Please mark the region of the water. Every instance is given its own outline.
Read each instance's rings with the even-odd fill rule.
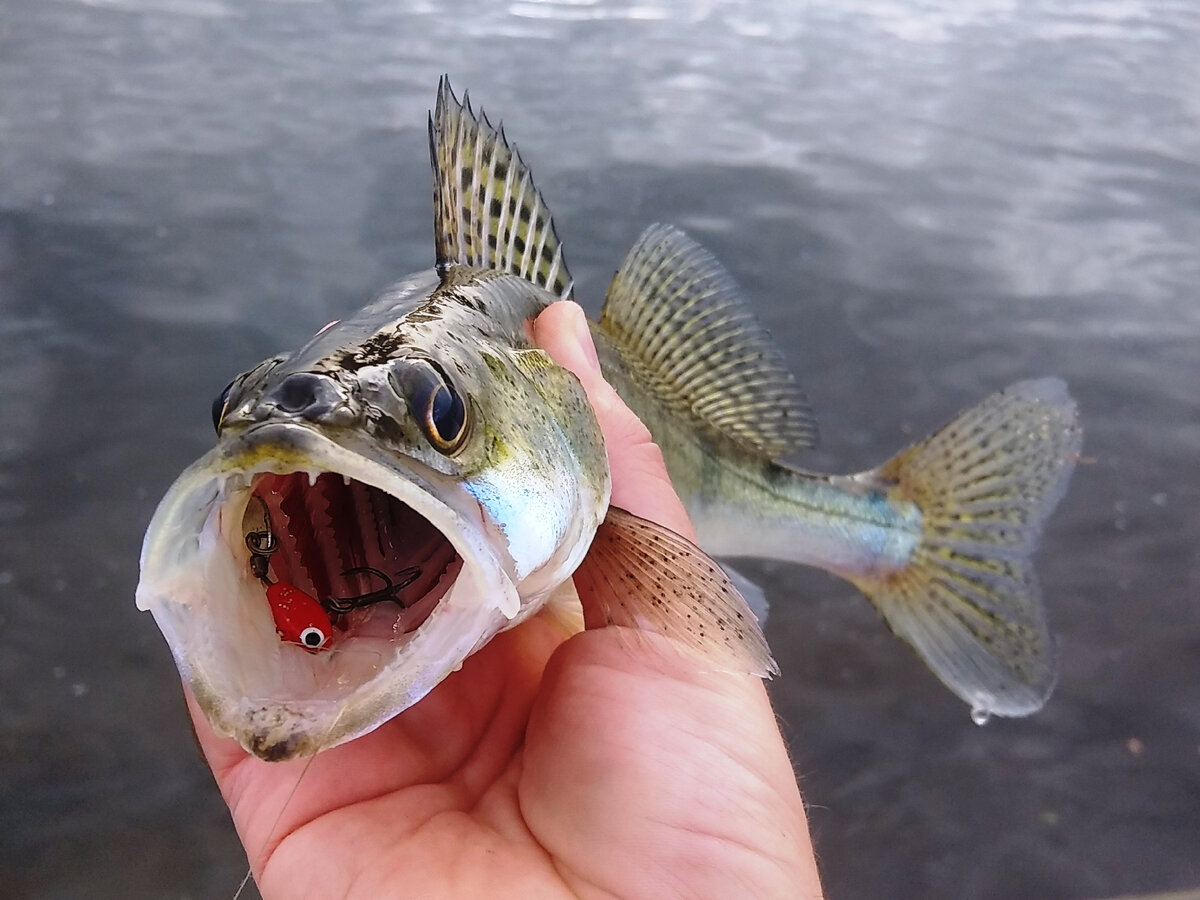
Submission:
[[[132,601],[139,541],[154,504],[177,471],[212,443],[208,405],[232,374],[361,304],[376,287],[432,262],[424,119],[442,71],[507,124],[554,210],[582,296],[594,311],[615,264],[645,224],[661,219],[685,227],[729,266],[786,350],[821,419],[824,446],[806,460],[815,468],[863,469],[1004,383],[1046,373],[1067,378],[1084,412],[1087,457],[1046,537],[1038,568],[1061,642],[1061,682],[1048,708],[1033,719],[976,727],[847,584],[795,567],[740,563],[773,600],[768,634],[785,674],[771,687],[803,784],[830,897],[1086,897],[1200,886],[1200,392],[1200,18],[1189,1],[855,0],[834,3],[514,2],[481,15],[470,3],[5,0],[0,15],[0,428],[0,884],[14,897],[227,897],[244,873],[244,859],[210,777],[196,759],[166,645]]]

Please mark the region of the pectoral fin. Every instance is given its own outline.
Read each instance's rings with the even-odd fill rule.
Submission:
[[[735,587],[742,596],[753,613],[760,627],[765,625],[769,614],[770,606],[764,590],[756,583],[726,562],[722,561],[718,564]]]
[[[626,626],[664,635],[701,656],[713,669],[766,676],[779,672],[753,614],[720,566],[687,540],[663,527],[611,506],[605,522],[599,527],[588,554],[574,576],[583,605],[586,627]]]

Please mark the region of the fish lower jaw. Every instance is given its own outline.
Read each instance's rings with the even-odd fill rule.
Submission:
[[[308,754],[360,736],[416,702],[517,615],[521,603],[501,556],[489,545],[485,528],[401,474],[352,454],[326,453],[315,466],[298,468],[268,458],[242,470],[216,464],[211,453],[184,472],[160,504],[145,541],[137,603],[153,613],[193,694],[215,730],[263,759],[280,760]],[[291,599],[298,597],[310,604],[320,629],[330,630],[320,648],[306,647],[297,637],[306,621]],[[285,609],[271,603],[282,591],[289,599]]]

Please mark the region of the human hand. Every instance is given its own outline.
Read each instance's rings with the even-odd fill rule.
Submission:
[[[540,615],[494,638],[419,703],[367,735],[306,760],[265,764],[232,741],[216,737],[190,697],[189,705],[199,738],[266,898],[382,897],[503,898],[818,897],[820,889],[798,787],[762,683],[755,677],[698,672],[684,655],[649,651],[656,636],[632,643],[617,628],[592,629],[567,639],[550,618]],[[613,477],[613,504],[691,538],[694,534],[650,434],[602,379],[582,312],[574,303],[555,303],[537,319],[534,340],[583,383],[605,435]]]

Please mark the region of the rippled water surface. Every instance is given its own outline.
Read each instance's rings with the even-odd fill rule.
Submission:
[[[140,538],[155,503],[175,474],[212,443],[209,402],[233,374],[355,307],[389,280],[432,263],[425,117],[442,71],[503,122],[532,165],[564,236],[582,299],[595,311],[611,271],[645,224],[660,219],[682,225],[726,262],[783,346],[820,416],[825,444],[806,463],[844,471],[868,467],[994,388],[1036,374],[1066,377],[1084,412],[1087,457],[1045,539],[1038,566],[1061,645],[1060,687],[1039,716],[977,728],[848,585],[810,570],[745,564],[773,599],[768,634],[785,674],[771,687],[802,781],[830,897],[1084,898],[1200,885],[1200,21],[1191,0],[860,0],[801,3],[514,2],[482,14],[471,4],[204,0],[4,0],[0,5],[0,741],[0,884],[14,897],[227,897],[246,864],[220,799],[192,747],[172,663],[152,620],[132,606]]]

